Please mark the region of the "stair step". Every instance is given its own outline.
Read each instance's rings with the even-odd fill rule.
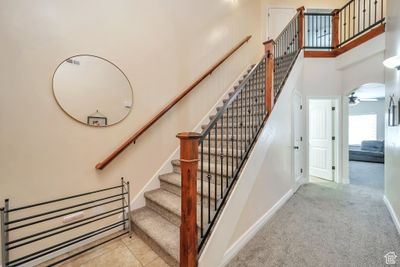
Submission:
[[[211,144],[210,152],[208,149],[208,141],[206,145],[204,143],[203,152],[203,159],[204,161],[208,161],[209,156],[210,158],[210,162],[215,164],[215,158],[216,156],[217,164],[222,164],[220,163],[226,164],[227,159],[228,161],[228,165],[232,165],[232,159],[234,162],[235,165],[236,163],[236,159],[237,157],[239,162],[239,160],[241,155],[244,155],[244,150],[240,149],[241,147],[238,143],[238,147],[237,151],[236,148],[235,144],[233,149],[224,147],[223,148],[221,153],[221,146],[218,146],[216,151],[214,147],[215,143],[211,141],[210,146]],[[199,160],[201,160],[201,150],[199,147]],[[221,160],[221,156],[222,154],[222,158]]]
[[[146,202],[146,206],[150,208],[166,219],[171,223],[179,227],[181,223],[181,197],[162,189],[156,189],[145,193]],[[208,222],[206,214],[208,214],[208,205],[203,205],[203,226],[206,226]],[[201,216],[200,201],[197,204],[197,223],[199,230],[201,225]],[[211,206],[212,211],[214,206]]]
[[[149,208],[147,206],[136,210],[131,213],[132,226],[135,233],[146,243],[170,266],[179,266],[179,247],[180,243],[179,238],[179,228]]]
[[[161,184],[161,188],[174,194],[180,196],[181,194],[181,174],[176,173],[172,172],[173,173],[169,173],[161,175],[159,177]],[[203,183],[203,201],[207,201],[208,199],[208,183]],[[210,196],[212,206],[213,205],[215,200],[215,184],[211,183],[210,192],[211,192]],[[201,191],[201,187],[200,182],[197,183],[198,201],[200,201]],[[219,187],[217,189],[217,199],[219,199],[221,195],[221,193]]]
[[[211,183],[215,183],[219,184],[221,183],[221,164],[217,164],[217,170],[215,174],[215,166],[212,162],[210,165],[210,175],[211,175],[210,179]],[[228,170],[226,170],[226,166],[224,165],[222,166],[223,168],[222,173],[223,183],[228,175],[229,180],[230,178],[231,180],[232,169],[232,168],[233,167],[228,165]],[[180,161],[178,160],[173,160],[172,163],[174,172],[179,173],[181,172],[180,165]],[[203,179],[204,181],[208,181],[208,176],[207,178],[208,172],[208,162],[204,162],[203,165],[203,171],[204,169],[203,175]],[[201,174],[200,169],[201,171],[201,165],[199,161],[198,168],[197,178],[201,180]],[[215,176],[217,176],[217,179],[215,179]],[[233,169],[234,172],[236,170],[234,169]]]
[[[261,117],[255,117],[251,119],[249,120],[251,121],[248,120],[242,124],[235,123],[235,120],[233,124],[232,124],[230,120],[229,123],[224,123],[223,125],[219,123],[218,124],[213,126],[212,130],[216,129],[214,128],[220,129],[224,129],[224,132],[226,131],[225,129],[227,129],[229,134],[230,133],[233,131],[234,135],[236,132],[236,131],[240,134],[241,129],[248,129],[246,130],[257,128],[260,126],[261,122]],[[209,125],[207,124],[208,125],[203,125],[201,126],[202,130],[207,129]],[[214,133],[213,131],[213,135],[215,135]],[[254,120],[254,123],[250,123],[253,122]],[[217,131],[220,132],[220,130]]]
[[[239,100],[239,102],[238,105],[231,105],[228,109],[230,114],[231,113],[232,113],[232,109],[234,112],[233,111],[234,115],[235,113],[239,112],[239,115],[243,110],[243,113],[250,108],[250,111],[252,107],[254,111],[255,110],[263,110],[263,109],[265,106],[264,102],[257,105],[254,104],[250,106],[249,104],[245,104],[244,101],[242,106]],[[224,107],[222,106],[221,106],[216,108],[217,112],[218,112]]]
[[[239,113],[233,112],[233,115],[231,111],[229,111],[229,114],[225,114],[221,117],[224,118],[224,122],[226,121],[226,117],[227,118],[231,119],[233,116],[234,120],[238,118],[243,118],[243,121],[246,115],[249,116],[249,114],[244,111]],[[260,108],[260,110],[256,110],[255,108],[254,113],[255,111],[254,116],[260,116],[260,117],[265,114]],[[217,114],[213,115],[209,115],[210,121],[216,118]]]

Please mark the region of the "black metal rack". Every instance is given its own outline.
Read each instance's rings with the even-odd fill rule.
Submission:
[[[48,265],[53,266],[93,249],[103,244],[127,234],[131,234],[131,220],[126,215],[126,211],[130,212],[130,196],[129,181],[125,181],[122,177],[120,185],[89,192],[34,204],[13,208],[10,207],[10,200],[6,199],[4,203],[4,207],[0,208],[1,222],[1,238],[2,266],[6,266],[11,267],[29,263],[49,255],[54,254],[79,243],[99,236],[112,230],[116,231],[121,226],[122,230],[110,238],[71,255],[70,254]],[[87,231],[67,240],[49,245],[40,244],[40,241],[56,237],[61,237],[61,234],[74,230],[79,230],[92,224],[97,221],[95,230]],[[83,211],[92,212],[92,215],[82,219],[61,223],[56,220],[57,219]],[[16,253],[18,248],[26,247],[33,244],[40,249],[10,259],[10,251],[14,252],[16,255],[22,253]],[[112,219],[112,223],[108,222],[104,226],[98,224]],[[76,203],[64,206],[63,204],[74,200]],[[50,205],[57,205],[56,209],[49,209]],[[31,226],[39,228],[44,225],[44,229],[36,230]],[[35,212],[39,206],[41,211]],[[97,212],[101,209],[105,209],[105,211]],[[113,217],[118,219],[114,222]]]

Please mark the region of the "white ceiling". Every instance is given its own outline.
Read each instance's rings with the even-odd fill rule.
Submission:
[[[362,86],[355,90],[355,95],[360,98],[385,98],[385,88],[384,84],[376,83],[370,83]]]

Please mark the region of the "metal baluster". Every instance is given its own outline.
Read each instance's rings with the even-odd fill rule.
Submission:
[[[235,139],[236,143],[236,169],[238,165],[238,149],[239,133],[239,124],[240,126],[239,117],[237,113],[236,114],[236,141]],[[239,98],[239,94],[238,94],[235,101],[236,103],[236,111],[238,108]]]
[[[374,3],[374,23],[378,22],[377,21],[377,0],[375,0]]]
[[[219,141],[221,147],[220,152],[221,163],[220,176],[220,182],[221,196],[221,200],[223,197],[223,167],[224,159],[223,152],[223,148],[224,140],[223,142],[224,126],[224,120],[222,115],[220,119],[221,121],[221,138],[220,143]]]
[[[361,3],[360,1],[362,0],[358,0],[358,20],[357,18],[358,24],[358,34],[360,31],[360,24],[361,24],[360,20],[361,16],[360,15],[361,7]]]
[[[365,10],[366,12],[365,5],[365,0],[364,0],[363,9],[363,30],[365,30]]]
[[[226,162],[226,187],[228,187],[229,168],[229,133],[229,108],[227,111],[226,121],[227,123],[226,129],[227,127],[226,149],[226,154],[225,152]]]
[[[383,0],[381,0],[381,19],[385,18],[384,17],[384,5]]]
[[[218,154],[217,144],[218,130],[218,122],[217,120],[215,125],[214,140],[214,164],[215,162],[214,171],[214,210],[217,210],[217,172]]]
[[[208,176],[207,174],[208,182],[208,223],[210,223],[211,219],[211,198],[211,161],[211,135],[212,134],[208,133]]]
[[[357,34],[355,32],[355,21],[356,15],[355,17],[356,3],[354,0],[353,5],[353,35]]]
[[[233,113],[232,111],[231,118],[231,128],[232,126],[231,133],[231,165],[232,163],[231,170],[231,177],[233,177],[234,160],[233,156],[234,154],[234,118]],[[233,103],[231,103],[232,108],[233,107]]]
[[[201,170],[200,168],[201,175],[200,186],[201,190],[200,195],[200,222],[200,231],[201,237],[204,237],[203,229],[204,231],[203,224],[203,200],[204,192],[203,188],[204,170],[204,140],[202,140],[201,143]]]
[[[124,189],[124,179],[125,178],[121,177],[121,193],[123,197],[121,201],[122,201],[122,207],[126,206],[125,205]],[[125,212],[123,209],[122,213],[123,221],[125,221]],[[126,228],[126,222],[124,222],[123,225],[123,230],[127,229]]]
[[[349,8],[348,13],[348,33],[350,39],[351,37],[351,7],[349,3],[348,8]]]
[[[369,0],[369,8],[368,12],[369,22],[369,26],[373,25],[371,23],[371,0]]]

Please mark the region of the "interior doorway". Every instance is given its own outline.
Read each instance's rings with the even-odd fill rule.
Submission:
[[[348,130],[349,180],[350,184],[366,187],[383,192],[384,186],[384,159],[385,119],[385,88],[383,84],[375,83],[370,83],[362,86],[351,92],[348,97],[349,106],[348,119]]]
[[[339,126],[338,113],[338,99],[329,98],[317,99],[312,98],[308,102],[308,172],[311,182],[326,181],[338,182],[339,161],[338,157],[339,145],[339,139],[338,130]]]

